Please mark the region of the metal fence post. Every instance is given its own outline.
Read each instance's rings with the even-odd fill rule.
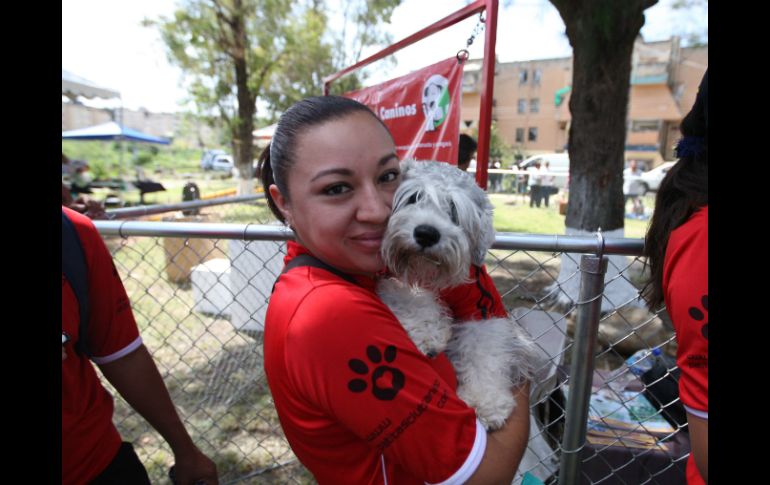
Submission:
[[[605,275],[608,263],[607,258],[588,255],[582,255],[580,264],[581,282],[571,360],[569,391],[566,406],[565,426],[559,475],[559,485],[570,485],[577,484],[579,480],[579,455],[585,442],[588,411],[594,367],[595,350]]]

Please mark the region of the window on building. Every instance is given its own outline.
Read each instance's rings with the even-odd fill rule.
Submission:
[[[530,112],[533,113],[538,113],[539,111],[539,98],[532,98],[534,99],[530,99]]]
[[[526,113],[526,109],[527,103],[526,99],[519,98],[518,103],[518,111],[516,111],[520,114],[522,114]]]
[[[540,85],[542,74],[542,70],[540,69],[535,69],[533,72],[532,81],[533,79],[533,85]]]
[[[528,71],[525,69],[521,69],[519,73],[519,83],[522,84],[526,84],[528,79]]]
[[[537,141],[538,133],[538,129],[535,127],[530,127],[528,130],[528,141]]]
[[[659,131],[660,127],[660,120],[633,120],[631,124],[631,132]]]
[[[516,128],[515,139],[516,143],[523,143],[524,141],[524,129],[522,128]]]

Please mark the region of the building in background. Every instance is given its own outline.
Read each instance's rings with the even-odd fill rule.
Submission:
[[[699,83],[708,65],[708,47],[681,48],[679,38],[674,37],[666,41],[645,43],[640,37],[634,47],[626,143],[626,160],[635,159],[650,169],[666,160],[674,159],[673,147],[679,136],[679,122],[694,102]],[[572,57],[496,64],[492,119],[501,138],[512,147],[517,156],[524,157],[540,153],[566,151],[570,122],[569,101],[572,78]],[[460,131],[469,133],[478,128],[478,123],[481,83],[481,60],[468,60],[464,72]]]
[[[180,142],[190,148],[203,148],[221,145],[216,131],[202,121],[196,120],[182,113],[155,113],[143,108],[133,110],[123,108],[122,113],[122,125],[155,136],[167,138]],[[120,108],[98,108],[85,105],[81,103],[62,100],[62,131],[77,129],[100,124],[111,121],[119,122]]]
[[[181,113],[153,113],[146,109],[133,110],[124,108],[120,92],[110,88],[98,85],[91,81],[62,68],[62,132],[90,127],[113,121],[121,125],[153,136],[176,140],[182,143],[176,143],[187,148],[197,147],[201,149],[218,143],[218,137],[214,130],[192,115]],[[96,106],[84,104],[84,100],[95,100]]]

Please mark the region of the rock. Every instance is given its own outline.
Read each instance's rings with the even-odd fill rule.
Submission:
[[[605,348],[611,347],[614,351],[626,357],[643,348],[651,348],[657,346],[670,339],[672,340],[663,347],[663,351],[672,356],[676,354],[676,343],[673,337],[673,332],[667,328],[659,317],[642,308],[634,307],[625,307],[602,317],[599,324],[598,339],[598,344]],[[567,319],[567,332],[570,337],[574,337],[576,312],[572,312]]]
[[[626,356],[644,348],[650,348],[662,344],[672,336],[672,332],[666,329],[661,319],[644,308],[621,308],[600,321],[599,334],[599,339],[619,353]]]

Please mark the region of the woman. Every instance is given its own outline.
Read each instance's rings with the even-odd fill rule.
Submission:
[[[399,162],[392,137],[385,126],[366,106],[346,98],[330,96],[305,99],[292,107],[281,117],[270,146],[260,156],[260,173],[268,202],[275,215],[293,229],[297,242],[289,242],[285,260],[290,268],[300,255],[311,255],[321,262],[287,269],[277,282],[267,310],[264,345],[267,378],[285,435],[299,459],[321,484],[510,483],[526,446],[529,428],[528,384],[513,391],[519,404],[502,429],[487,434],[476,418],[474,411],[455,395],[456,375],[444,353],[431,360],[419,352],[388,308],[380,301],[374,292],[377,274],[383,270],[380,247],[391,210],[392,198],[399,184]],[[475,282],[446,292],[445,299],[458,318],[478,317],[479,308],[474,304],[486,300],[488,314],[504,314],[502,303],[484,268]]]
[[[681,372],[679,383],[680,398],[685,407],[691,444],[691,453],[687,465],[687,484],[708,483],[708,70],[702,81],[694,106],[681,123],[682,138],[677,146],[678,161],[671,169],[662,182],[656,198],[656,206],[645,240],[645,251],[651,270],[651,278],[645,292],[650,308],[655,309],[664,301],[674,326],[678,345],[677,364]]]

